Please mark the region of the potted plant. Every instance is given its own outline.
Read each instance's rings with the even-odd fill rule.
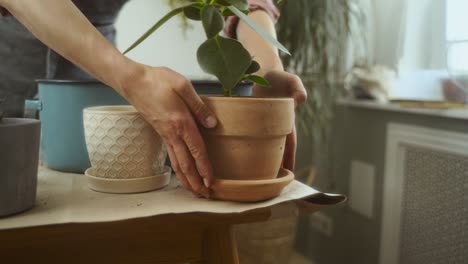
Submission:
[[[35,203],[36,194],[40,132],[40,122],[32,119],[10,118],[3,118],[3,114],[1,110],[1,101],[0,103],[0,217],[22,212],[33,207]]]
[[[254,82],[268,89],[269,83],[261,77],[254,74],[260,69],[260,65],[256,62],[242,44],[236,40],[224,37],[219,34],[224,28],[224,16],[233,15],[237,16],[244,21],[259,34],[281,50],[288,54],[287,49],[267,33],[247,16],[249,3],[245,0],[213,0],[209,1],[197,0],[187,5],[176,8],[161,19],[123,53],[131,51],[175,15],[182,13],[189,19],[200,21],[203,25],[207,39],[198,49],[197,58],[201,67],[205,72],[215,75],[222,87],[223,96],[203,96],[203,100],[216,114],[219,122],[217,127],[213,129],[200,128],[207,147],[209,157],[213,167],[215,180],[213,187],[213,197],[226,200],[245,201],[256,201],[271,198],[279,194],[283,187],[294,178],[293,173],[280,168],[284,151],[286,136],[291,133],[294,125],[294,102],[292,98],[259,98],[239,96],[232,96],[232,89],[244,80]]]

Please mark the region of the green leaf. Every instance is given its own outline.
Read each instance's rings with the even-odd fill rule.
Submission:
[[[201,12],[200,8],[194,7],[196,6],[191,5],[184,8],[184,14],[187,18],[198,21],[201,20]]]
[[[271,84],[265,79],[257,75],[249,75],[244,78],[245,79],[250,80],[259,85],[266,87],[271,87]]]
[[[252,60],[251,64],[245,73],[248,74],[254,73],[260,70],[260,66],[259,63],[254,60]]]
[[[229,3],[236,8],[243,11],[249,10],[249,5],[247,0],[224,0]]]
[[[233,6],[229,6],[228,8],[237,16],[253,29],[256,32],[265,39],[271,43],[276,47],[282,51],[289,55],[291,55],[287,48],[285,47],[278,41],[272,36],[268,33],[240,10]]]
[[[140,44],[145,40],[165,23],[173,17],[178,14],[184,11],[184,9],[189,6],[183,6],[173,10],[168,13],[162,18],[146,32],[136,41],[126,50],[125,50],[123,54],[126,54],[132,50]]]
[[[216,3],[223,6],[227,6],[231,5],[228,1],[224,0],[216,0]]]
[[[230,10],[226,7],[223,7],[220,9],[223,16],[234,16],[235,14]]]
[[[207,5],[202,8],[201,13],[202,22],[207,38],[212,38],[218,34],[219,32],[223,30],[224,26],[224,19],[218,9],[212,6],[208,5]]]
[[[208,73],[216,76],[222,84],[225,91],[229,91],[236,86],[243,76],[245,72],[251,64],[251,57],[248,51],[243,47],[241,43],[235,40],[218,36],[204,42],[199,48],[197,52],[197,58],[200,65],[203,70]]]

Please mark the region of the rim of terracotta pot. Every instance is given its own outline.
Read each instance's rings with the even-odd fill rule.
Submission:
[[[293,98],[289,97],[279,97],[273,96],[269,97],[265,96],[266,97],[248,96],[232,96],[214,95],[204,95],[200,97],[206,99],[226,100],[231,100],[229,101],[236,100],[247,100],[266,101],[289,101],[294,100]]]
[[[217,117],[221,124],[211,129],[201,129],[205,135],[244,136],[255,138],[262,137],[262,138],[280,136],[285,136],[292,131],[294,120],[294,99],[289,97],[234,97],[212,96],[206,96],[201,99],[210,107]],[[267,123],[265,118],[269,120]]]
[[[48,84],[46,83],[55,84],[99,84],[103,83],[97,80],[84,80],[62,79],[36,79],[35,82],[37,83],[41,83]],[[215,80],[192,79],[191,79],[190,78],[190,82],[194,84],[200,85],[219,86],[221,85],[219,81]],[[241,86],[252,85],[253,83],[249,81],[243,81],[238,84]]]
[[[139,113],[135,108],[135,107],[127,105],[116,105],[114,106],[97,106],[85,108],[83,111],[85,113],[96,114],[117,115],[130,115],[139,114]]]

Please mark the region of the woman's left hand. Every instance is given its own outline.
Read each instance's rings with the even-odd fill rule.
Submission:
[[[271,87],[263,87],[258,85],[254,85],[253,92],[253,96],[268,96],[291,97],[294,99],[296,107],[304,103],[307,98],[307,93],[301,79],[296,75],[280,70],[274,70],[267,72],[264,76],[265,79],[271,83]],[[294,170],[297,142],[296,129],[294,126],[292,133],[287,136],[285,150],[283,158],[283,167],[289,170]]]

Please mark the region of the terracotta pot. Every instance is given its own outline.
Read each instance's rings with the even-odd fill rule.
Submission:
[[[217,127],[213,129],[201,129],[207,148],[209,157],[214,169],[214,177],[218,179],[243,180],[260,180],[277,178],[280,168],[284,151],[286,136],[291,133],[294,125],[294,102],[292,98],[265,98],[243,97],[202,97],[203,101],[214,111],[218,118],[219,122]]]
[[[93,107],[84,109],[83,119],[84,121],[86,144],[93,171],[93,176],[98,177],[116,179],[125,179],[149,177],[160,173],[164,168],[164,164],[167,154],[160,137],[154,130],[132,106],[103,106],[101,107]]]

